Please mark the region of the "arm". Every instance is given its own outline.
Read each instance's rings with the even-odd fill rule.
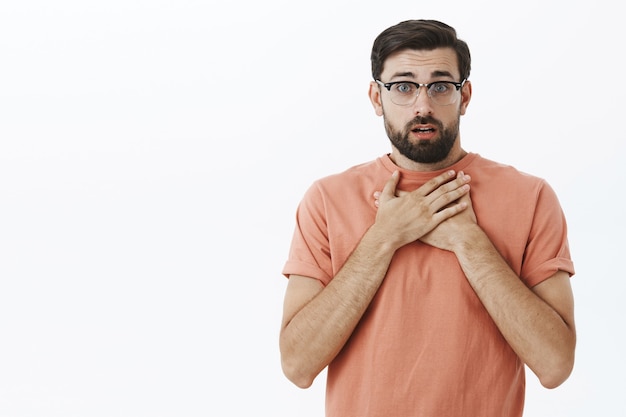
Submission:
[[[507,341],[519,356],[537,376],[542,384],[548,388],[557,387],[568,378],[573,367],[576,338],[574,319],[573,297],[568,274],[559,270],[551,277],[530,290],[509,267],[483,232],[477,227],[468,236],[467,243],[458,248],[455,252],[469,282]]]
[[[311,385],[315,377],[325,368],[341,349],[358,323],[382,282],[394,252],[390,247],[376,244],[382,239],[377,235],[376,228],[370,228],[363,237],[356,249],[342,268],[325,288],[318,280],[296,275],[290,276],[284,303],[283,323],[280,338],[283,371],[287,377],[299,387],[305,388]]]
[[[573,367],[576,338],[574,319],[573,297],[568,274],[559,270],[551,277],[531,289],[525,285],[503,259],[482,229],[477,225],[469,194],[461,198],[468,203],[468,209],[443,223],[421,239],[425,243],[454,252],[469,282],[486,309],[507,341],[525,364],[534,372],[545,387],[554,388],[567,379]]]
[[[463,202],[452,203],[468,192],[467,179],[463,177],[454,178],[454,172],[447,172],[433,179],[417,190],[399,197],[394,194],[400,176],[397,171],[385,186],[379,198],[381,204],[374,223],[366,232],[347,261],[325,288],[318,280],[295,275],[291,275],[285,297],[280,342],[282,364],[285,375],[298,386],[304,388],[310,386],[315,378],[332,360],[345,344],[367,308],[382,282],[395,251],[407,243],[412,242],[430,231],[441,222],[465,209],[468,205]]]

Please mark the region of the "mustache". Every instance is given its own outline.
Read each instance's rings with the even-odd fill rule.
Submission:
[[[413,120],[408,123],[407,122],[407,127],[413,126],[417,124],[431,124],[435,125],[439,127],[442,127],[442,123],[438,120],[431,116],[418,116],[413,119]]]

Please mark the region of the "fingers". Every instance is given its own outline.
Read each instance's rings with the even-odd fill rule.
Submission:
[[[463,196],[469,191],[469,185],[467,185],[471,180],[470,176],[461,171],[457,173],[453,170],[449,170],[433,178],[416,190],[412,192],[423,197],[430,196],[432,202],[440,199],[437,203],[441,208]],[[400,175],[398,171],[395,171],[385,185],[382,192],[378,191],[373,193],[376,207],[392,198],[411,193],[397,190]]]
[[[461,200],[456,203],[448,205],[434,214],[433,217],[438,223],[457,214],[465,210],[469,206],[468,202],[464,200]]]
[[[471,177],[461,172],[459,172],[454,180],[442,185],[431,194],[431,196],[439,207],[444,207],[458,200],[469,192],[470,188],[469,183],[471,181]]]
[[[397,170],[392,173],[392,176],[388,179],[383,188],[382,192],[377,192],[373,195],[376,198],[377,206],[381,203],[383,203],[395,197],[395,193],[396,189],[400,176]]]
[[[417,190],[420,193],[425,196],[430,194],[441,187],[442,185],[450,182],[455,177],[456,173],[454,170],[449,170],[433,178],[428,181]]]
[[[472,178],[461,171],[457,174],[455,181],[453,181],[440,188],[443,193],[438,198],[437,204],[439,205],[443,204],[442,208],[435,215],[441,220],[451,217],[467,209],[471,204],[469,192],[470,188],[469,183]],[[448,190],[444,192],[444,188],[448,188]]]

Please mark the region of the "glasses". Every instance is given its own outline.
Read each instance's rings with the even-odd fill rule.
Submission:
[[[385,83],[379,80],[374,80],[380,85],[386,88],[390,93],[390,98],[393,103],[400,106],[409,106],[415,103],[420,91],[420,87],[426,87],[428,96],[436,105],[446,106],[455,103],[458,97],[456,93],[462,88],[466,80],[465,78],[462,82],[442,81],[421,84],[409,81],[401,81]]]

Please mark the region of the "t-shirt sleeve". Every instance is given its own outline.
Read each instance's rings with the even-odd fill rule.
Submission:
[[[314,183],[305,194],[297,209],[296,216],[296,223],[288,258],[281,273],[287,277],[293,274],[317,279],[327,286],[332,277],[332,266],[324,200],[318,183]]]
[[[565,271],[572,276],[575,272],[571,258],[567,234],[567,226],[565,217],[555,192],[544,180],[538,192],[536,208],[525,252],[521,273],[521,277],[529,287],[533,287],[551,276],[559,270]]]

